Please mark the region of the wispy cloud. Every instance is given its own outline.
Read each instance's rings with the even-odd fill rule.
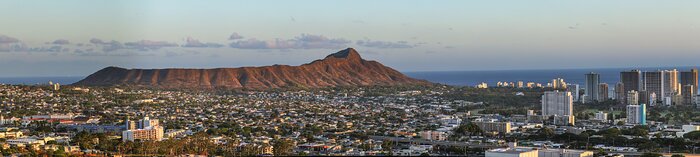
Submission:
[[[243,39],[244,37],[240,35],[239,34],[234,32],[234,33],[231,34],[229,38],[229,40],[234,40]]]
[[[330,38],[320,35],[302,34],[292,39],[284,39],[264,40],[260,40],[253,38],[246,40],[242,40],[233,42],[228,45],[233,48],[246,49],[331,49],[347,47],[347,45],[352,41],[341,38]]]
[[[70,41],[65,39],[58,39],[54,41],[53,40],[52,44],[63,45],[71,44],[70,43]]]
[[[14,43],[18,43],[20,41],[17,38],[11,37],[4,35],[0,35],[0,44]]]
[[[181,47],[190,47],[207,48],[217,48],[225,46],[223,44],[215,43],[211,42],[203,43],[198,40],[189,37],[186,39],[186,43]]]
[[[418,45],[414,44],[410,44],[406,41],[399,41],[395,42],[385,41],[374,41],[367,39],[365,40],[360,40],[356,41],[356,44],[360,46],[368,47],[373,48],[412,48]]]
[[[171,43],[166,41],[161,41],[143,40],[139,40],[141,41],[131,42],[127,42],[123,44],[128,48],[133,49],[144,50],[142,51],[151,50],[156,50],[165,47],[178,47],[179,45],[175,43]]]

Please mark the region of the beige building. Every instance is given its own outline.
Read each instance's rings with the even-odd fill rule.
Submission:
[[[418,134],[420,135],[422,139],[431,140],[435,140],[442,141],[447,139],[448,135],[446,132],[436,131],[422,131]]]
[[[511,131],[511,123],[509,122],[490,122],[478,121],[474,121],[476,122],[472,122],[475,124],[484,131],[487,132],[507,133],[510,133]]]
[[[538,150],[534,149],[524,148],[498,148],[500,149],[495,149],[487,150],[485,153],[485,157],[538,157]]]
[[[593,157],[593,152],[591,151],[578,150],[562,149],[543,149],[538,151],[538,157]]]
[[[123,141],[133,141],[137,140],[146,141],[160,141],[164,136],[164,130],[162,126],[152,126],[154,127],[149,127],[144,129],[128,130],[122,132],[122,137]]]
[[[133,129],[133,121],[127,120],[126,127],[131,130],[122,131],[122,137],[123,141],[133,141],[137,140],[148,141],[159,141],[163,139],[164,135],[164,128],[162,127],[157,119],[149,119],[149,117],[144,117],[140,122],[139,129]]]

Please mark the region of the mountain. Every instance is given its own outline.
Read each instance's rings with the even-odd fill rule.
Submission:
[[[116,67],[108,67],[95,72],[84,79],[74,84],[84,86],[112,86],[119,85],[143,87],[166,88],[170,89],[179,88],[220,89],[268,89],[294,87],[305,87],[309,88],[351,86],[364,86],[381,85],[385,86],[400,85],[429,84],[427,81],[410,78],[403,74],[376,61],[370,61],[362,59],[359,53],[352,47],[329,55],[323,59],[297,66],[279,65],[256,67],[225,68],[207,69],[128,69]]]

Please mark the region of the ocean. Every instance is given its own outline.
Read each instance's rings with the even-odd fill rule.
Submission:
[[[48,84],[49,81],[56,83],[63,84],[61,85],[66,85],[74,83],[84,78],[83,76],[58,76],[56,77],[0,77],[0,83],[4,84],[25,85],[27,85]]]
[[[517,81],[541,83],[545,85],[555,78],[562,78],[566,83],[579,84],[583,89],[585,84],[585,74],[592,72],[600,74],[600,83],[607,83],[612,89],[618,81],[619,83],[620,72],[636,69],[643,71],[654,71],[668,69],[676,69],[679,71],[687,71],[694,67],[655,67],[651,68],[608,68],[586,69],[566,69],[544,70],[507,70],[485,71],[445,71],[411,72],[403,72],[409,76],[415,78],[427,80],[432,82],[458,86],[474,86],[482,82],[486,82],[490,86],[495,86],[497,82],[517,82]]]
[[[655,71],[661,69],[676,69],[680,71],[686,71],[694,67],[655,67],[651,68],[608,68],[586,69],[566,69],[544,70],[504,70],[482,71],[438,71],[416,72],[403,72],[408,76],[419,79],[424,79],[432,82],[458,86],[473,86],[484,81],[491,86],[495,86],[498,81],[517,82],[517,81],[542,83],[544,85],[555,78],[563,78],[568,83],[578,84],[581,86],[585,86],[585,78],[584,74],[591,72],[600,73],[601,82],[610,84],[611,89],[619,80],[619,72],[637,69],[644,71]],[[0,83],[7,84],[22,84],[27,85],[46,84],[50,81],[66,85],[74,83],[84,78],[84,76],[63,76],[59,77],[0,77]]]

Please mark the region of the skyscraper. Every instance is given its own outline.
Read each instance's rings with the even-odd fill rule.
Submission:
[[[663,80],[664,76],[661,71],[656,71],[654,72],[645,72],[643,73],[644,83],[645,90],[649,93],[654,95],[653,97],[657,99],[665,97],[664,92]]]
[[[592,73],[585,74],[586,78],[586,84],[585,95],[587,95],[587,102],[590,102],[594,100],[599,100],[599,90],[600,78],[599,74],[591,72]]]
[[[562,92],[558,91],[546,91],[542,97],[542,116],[548,117],[549,116],[555,116],[555,119],[559,119],[562,117],[567,120],[567,124],[574,124],[573,107],[573,98],[571,92]]]
[[[638,103],[636,104],[643,103],[649,104],[651,105],[655,105],[651,102],[650,97],[650,93],[645,90],[640,90],[642,91],[638,91],[638,97],[639,95]]]
[[[598,101],[605,101],[609,99],[609,87],[607,83],[601,83],[599,84],[598,93]]]
[[[646,106],[645,104],[641,104],[639,105],[628,105],[627,108],[627,123],[629,124],[633,124],[646,125]]]
[[[681,72],[680,77],[680,79],[681,87],[687,85],[691,85],[695,86],[693,88],[694,93],[697,93],[698,91],[698,70],[696,69],[690,69],[692,70],[688,71]]]
[[[625,104],[626,102],[626,100],[624,100],[626,97],[626,93],[624,88],[624,84],[621,82],[617,82],[619,83],[616,83],[614,90],[615,97],[613,97],[621,103],[621,104]]]
[[[553,79],[551,83],[552,84],[552,88],[557,89],[563,89],[567,88],[566,81],[565,83],[564,79],[560,78],[555,78],[557,79]]]
[[[580,89],[578,84],[568,84],[567,87],[567,91],[571,93],[573,97],[573,101],[580,101],[579,97],[580,95],[579,96],[579,91]]]
[[[620,72],[620,80],[622,84],[624,90],[620,92],[626,93],[633,90],[636,91],[640,91],[642,90],[643,84],[641,80],[641,72],[638,70],[633,70],[629,71],[626,71]],[[625,98],[621,98],[622,101],[619,101],[624,104],[628,104]],[[623,94],[622,94],[623,97],[627,95]]]
[[[676,95],[680,94],[680,89],[678,81],[678,71],[675,69],[671,70],[666,70],[662,71],[663,75],[662,81],[664,89],[664,97],[672,97]]]
[[[685,105],[693,105],[694,103],[694,98],[696,95],[696,90],[695,86],[688,84],[682,86],[682,104]]]

